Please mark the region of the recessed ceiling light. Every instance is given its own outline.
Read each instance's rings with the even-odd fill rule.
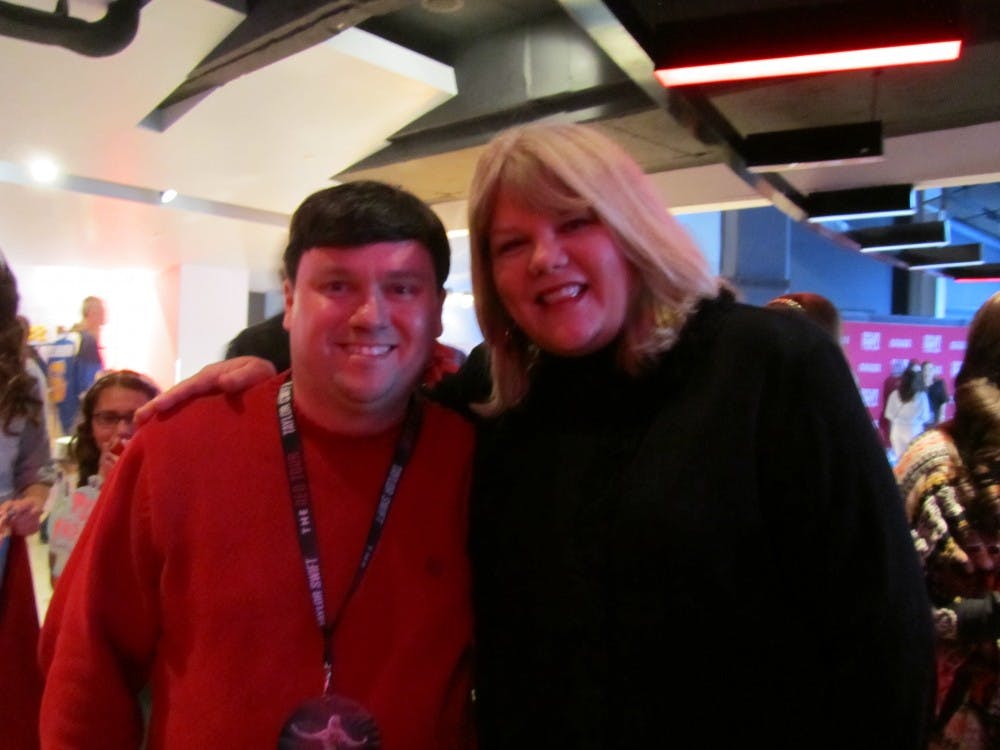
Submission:
[[[60,170],[56,164],[51,158],[45,157],[38,157],[29,162],[29,172],[31,176],[36,182],[43,183],[51,183],[55,181],[59,175]]]

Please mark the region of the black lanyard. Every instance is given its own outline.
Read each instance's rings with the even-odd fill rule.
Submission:
[[[357,570],[336,617],[330,622],[327,618],[315,526],[311,505],[311,496],[306,475],[303,450],[292,407],[292,382],[290,378],[281,385],[277,399],[277,411],[294,516],[308,586],[317,621],[324,639],[324,694],[329,694],[332,674],[332,634],[351,597],[359,585],[382,533],[403,470],[412,454],[422,419],[421,403],[417,395],[412,398],[408,407],[402,431],[395,448],[393,459],[381,491],[377,507]]]

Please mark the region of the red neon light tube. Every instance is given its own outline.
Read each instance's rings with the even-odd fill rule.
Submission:
[[[657,69],[654,74],[663,87],[668,87],[753,79],[872,68],[954,60],[958,58],[961,50],[961,39],[936,42],[775,58],[697,66]]]

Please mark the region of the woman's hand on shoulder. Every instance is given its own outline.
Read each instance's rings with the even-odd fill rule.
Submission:
[[[275,366],[268,360],[251,356],[242,356],[207,365],[193,375],[181,381],[137,410],[135,415],[136,425],[142,425],[158,413],[167,411],[198,396],[215,392],[238,393],[276,374]]]

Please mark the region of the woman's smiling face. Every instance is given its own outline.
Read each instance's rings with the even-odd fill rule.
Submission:
[[[611,343],[623,330],[635,290],[634,273],[607,228],[590,209],[583,209],[562,213],[551,213],[530,208],[511,191],[501,187],[496,198],[489,233],[490,259],[494,283],[505,308],[518,327],[541,349],[560,356],[580,356],[596,352]]]

